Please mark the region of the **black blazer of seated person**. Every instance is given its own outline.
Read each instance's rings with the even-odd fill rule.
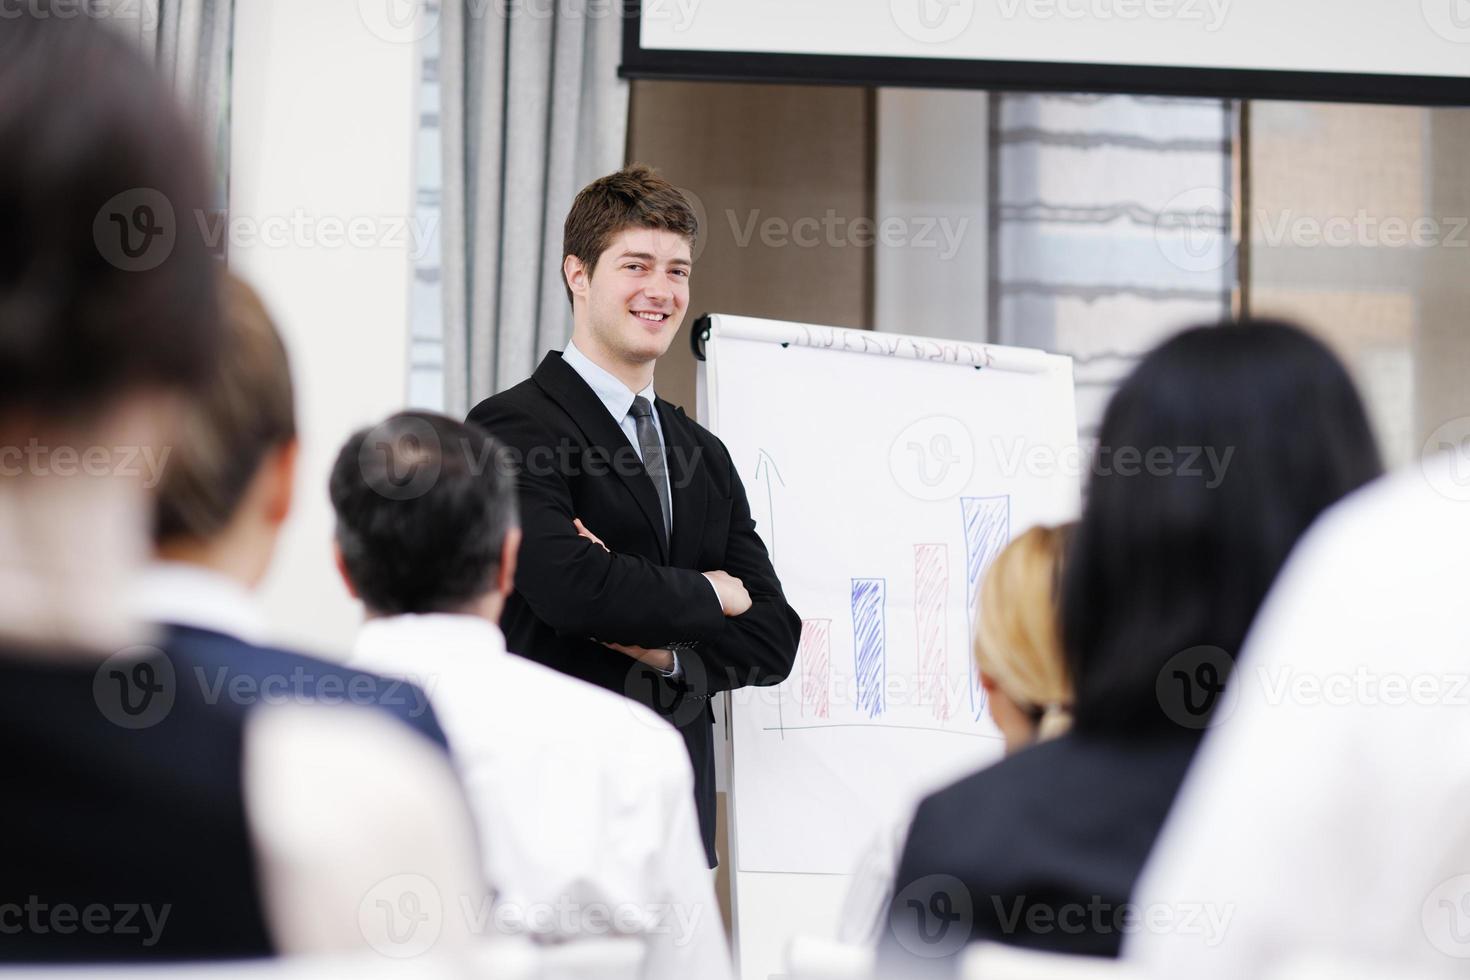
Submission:
[[[1227,678],[1256,611],[1297,539],[1327,507],[1380,474],[1379,459],[1361,403],[1344,368],[1320,342],[1286,324],[1257,321],[1186,330],[1148,355],[1112,398],[1099,432],[1099,448],[1158,447],[1169,449],[1174,466],[1107,467],[1094,473],[1061,585],[1061,627],[1075,689],[1074,730],[1057,739],[1027,748],[929,797],[919,806],[900,864],[879,963],[884,978],[954,971],[966,942],[979,939],[1056,952],[1116,956],[1128,931],[1145,928],[1223,929],[1206,896],[1183,896],[1195,905],[1155,910],[1131,907],[1133,889],[1187,772],[1200,737],[1212,722],[1230,724]]]
[[[715,794],[711,695],[742,686],[779,684],[791,671],[801,623],[786,599],[750,513],[746,493],[729,453],[719,439],[652,392],[654,361],[667,349],[685,313],[695,220],[681,194],[648,168],[635,167],[601,179],[582,191],[568,216],[564,271],[576,323],[566,354],[549,352],[531,378],[478,404],[467,417],[506,445],[519,466],[518,496],[523,537],[515,584],[500,620],[511,651],[634,699],[667,718],[683,735],[693,768],[697,811],[708,860],[714,866]]]

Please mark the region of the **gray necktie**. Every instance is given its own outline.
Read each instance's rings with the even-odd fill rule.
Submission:
[[[667,539],[671,535],[671,507],[664,450],[653,420],[653,407],[647,399],[636,395],[629,413],[634,417],[637,436],[644,466],[652,481],[660,501]]]

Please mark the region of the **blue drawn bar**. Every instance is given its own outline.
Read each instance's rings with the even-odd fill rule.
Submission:
[[[886,636],[885,623],[886,579],[880,578],[861,579],[855,578],[850,581],[854,639],[856,688],[858,709],[869,718],[877,718],[885,712],[886,664]]]
[[[974,636],[976,603],[980,583],[986,569],[1008,542],[1010,535],[1010,495],[990,497],[961,497],[961,504],[967,557],[966,576],[969,604],[970,636]],[[978,719],[985,709],[985,696],[979,682],[978,669],[970,657],[970,701],[973,717]]]

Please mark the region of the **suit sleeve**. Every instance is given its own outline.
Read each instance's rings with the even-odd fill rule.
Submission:
[[[745,614],[723,620],[722,627],[712,636],[679,653],[684,672],[682,683],[688,694],[703,696],[744,686],[771,686],[785,681],[793,666],[801,629],[800,617],[787,602],[764,543],[757,533],[744,486],[722,445],[721,454],[728,472],[732,496],[731,524],[725,554],[724,570],[742,581],[753,603]]]
[[[699,641],[715,637],[724,628],[725,616],[710,582],[698,571],[658,565],[634,555],[611,553],[579,536],[573,524],[576,514],[565,474],[557,471],[554,441],[543,425],[517,408],[492,400],[473,409],[467,421],[480,425],[513,451],[518,465],[518,496],[523,537],[514,585],[536,616],[563,635],[592,637],[650,647],[665,645],[673,635]],[[545,454],[548,465],[525,465]],[[650,608],[661,610],[657,622],[647,614]]]

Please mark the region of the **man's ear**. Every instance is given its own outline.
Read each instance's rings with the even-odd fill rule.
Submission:
[[[266,518],[274,527],[283,524],[290,512],[293,504],[296,469],[299,452],[299,441],[295,437],[273,450],[266,463],[269,468],[266,505]]]
[[[992,693],[996,690],[998,686],[995,680],[988,674],[981,670],[979,679],[982,687],[987,693]]]
[[[501,554],[499,572],[497,578],[497,591],[506,599],[511,595],[514,585],[514,578],[518,553],[522,538],[522,531],[517,527],[513,527],[506,532]]]
[[[346,567],[339,543],[334,539],[332,546],[332,551],[334,563],[343,582],[350,596],[354,599],[360,598]]]
[[[563,267],[563,274],[567,285],[575,298],[579,296],[585,299],[590,286],[590,272],[580,258],[571,254],[564,256]]]

